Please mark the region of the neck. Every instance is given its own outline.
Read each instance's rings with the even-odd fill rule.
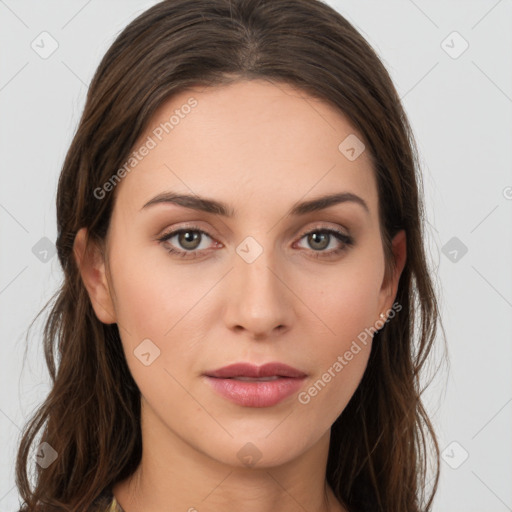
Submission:
[[[163,510],[181,510],[191,512],[218,512],[228,510],[243,510],[247,512],[268,512],[276,510],[283,512],[309,511],[314,512],[345,512],[324,478],[330,438],[330,429],[310,448],[294,459],[274,466],[270,461],[265,465],[249,467],[243,465],[235,466],[215,459],[187,443],[150,413],[142,422],[143,450],[141,462],[135,473],[125,480],[113,486],[113,494],[125,512],[134,512],[141,509],[147,512],[159,512]]]

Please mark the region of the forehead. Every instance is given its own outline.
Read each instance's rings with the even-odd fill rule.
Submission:
[[[288,84],[253,80],[232,83],[228,85],[205,88],[200,87],[180,92],[161,105],[132,149],[139,153],[139,159],[116,187],[116,206],[138,210],[154,195],[169,190],[176,192],[211,197],[232,204],[239,214],[254,201],[262,205],[273,206],[327,193],[349,191],[364,196],[369,205],[377,201],[377,192],[370,158],[366,150],[355,159],[349,159],[344,152],[344,142],[363,139],[343,113],[327,104]]]

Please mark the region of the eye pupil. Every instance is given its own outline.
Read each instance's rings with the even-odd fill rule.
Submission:
[[[313,245],[319,241],[318,239],[320,239],[320,247],[317,247],[317,249],[323,249],[328,246],[329,234],[320,232],[317,232],[310,234],[308,238],[311,243],[312,240],[313,244]],[[327,240],[327,244],[325,243]]]
[[[195,246],[194,244],[200,237],[199,233],[195,231],[185,231],[180,234],[179,239],[180,244],[185,248],[193,250],[197,247],[197,243]],[[190,242],[192,245],[192,247],[187,246]],[[184,241],[183,243],[181,242]]]

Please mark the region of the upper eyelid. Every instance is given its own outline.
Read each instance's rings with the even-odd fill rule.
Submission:
[[[170,237],[172,237],[179,233],[183,231],[190,230],[190,231],[199,232],[211,238],[215,238],[209,232],[197,226],[189,225],[191,226],[182,226],[174,228],[168,230],[164,230],[162,234],[157,236],[156,238],[159,239]]]
[[[191,225],[178,226],[167,231],[157,237],[158,241],[167,241],[183,231],[189,230],[192,231],[199,232],[213,240],[216,240],[216,236],[212,235],[207,231],[195,225],[191,224]],[[338,225],[335,227],[321,224],[319,221],[317,224],[300,231],[298,235],[299,239],[312,232],[325,230],[329,231],[331,230],[337,232],[342,231],[342,234],[349,238],[352,238],[352,233],[346,228]]]
[[[346,232],[347,236],[351,235],[351,230],[347,227],[342,225],[331,222],[331,225],[323,223],[322,221],[318,221],[313,225],[298,232],[304,234],[316,229],[318,230],[325,229],[341,229]],[[195,231],[199,231],[209,236],[213,236],[208,231],[212,231],[207,228],[201,228],[198,224],[190,223],[191,224],[178,225],[180,226],[162,230],[163,234],[158,237],[167,236],[165,235],[188,229]],[[336,226],[332,226],[333,223]]]

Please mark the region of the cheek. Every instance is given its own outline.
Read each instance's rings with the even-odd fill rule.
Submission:
[[[372,296],[373,288],[370,283],[366,283],[360,280],[354,280],[354,286],[350,286],[351,282],[346,282],[335,290],[330,291],[329,298],[324,300],[321,317],[323,321],[329,328],[329,332],[315,348],[320,373],[324,374],[324,381],[336,383],[330,387],[341,387],[344,395],[355,390],[348,383],[360,380],[365,370],[371,347],[371,328],[375,321],[375,314],[376,302]]]
[[[121,337],[128,365],[141,391],[147,386],[154,386],[153,379],[157,370],[160,376],[166,368],[181,380],[192,362],[194,354],[192,347],[208,336],[207,316],[202,314],[209,301],[208,291],[212,289],[217,279],[198,279],[197,274],[192,271],[192,266],[188,266],[188,270],[165,260],[166,253],[158,258],[152,258],[132,250],[125,253],[130,254],[118,260],[112,270],[116,293],[115,307]],[[153,361],[148,367],[144,365],[143,359]],[[140,357],[148,352],[149,356]],[[164,373],[164,381],[168,377]]]
[[[323,368],[310,381],[300,393],[297,398],[301,408],[303,417],[308,419],[320,433],[330,428],[349,403],[360,383],[366,368],[371,349],[371,339],[366,344],[356,341],[338,350],[334,350],[325,363],[317,366]]]
[[[125,324],[126,330],[138,336],[162,339],[177,322],[186,315],[207,291],[206,283],[184,277],[183,269],[179,266],[167,261],[164,249],[151,250],[143,249],[138,250],[135,246],[135,250],[126,251],[125,256],[118,258],[115,266],[112,270],[116,293],[116,313],[120,322]],[[123,252],[119,249],[118,254]]]
[[[370,327],[374,326],[376,305],[374,279],[363,279],[353,276],[337,283],[331,283],[326,290],[317,290],[318,302],[311,294],[311,298],[318,306],[319,316],[322,323],[322,336],[312,333],[311,338],[317,342],[304,349],[308,354],[307,359],[315,370],[303,392],[298,397],[298,401],[311,418],[315,418],[319,429],[328,428],[344,410],[357,388],[366,369],[371,350],[373,333]]]
[[[334,421],[347,404],[355,391],[365,371],[371,350],[373,331],[378,315],[378,303],[383,267],[379,267],[377,257],[361,257],[341,266],[336,276],[330,275],[328,279],[322,278],[305,280],[300,288],[308,290],[307,303],[315,314],[316,333],[312,331],[310,338],[318,341],[312,346],[305,348],[308,353],[308,360],[316,362],[311,366],[317,369],[301,401],[305,405],[310,404]]]
[[[362,330],[373,325],[378,316],[379,293],[382,285],[381,278],[382,269],[377,265],[375,260],[366,266],[361,258],[353,262],[348,262],[340,266],[336,271],[314,278],[308,276],[300,277],[302,281],[298,289],[309,290],[303,300],[316,315],[322,325],[322,331],[326,330],[335,343],[354,337]]]

